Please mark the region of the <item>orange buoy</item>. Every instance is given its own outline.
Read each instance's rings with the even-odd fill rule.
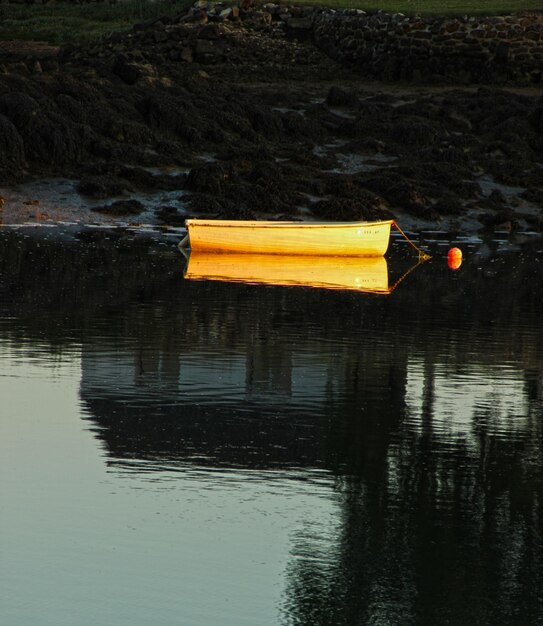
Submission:
[[[447,259],[449,268],[453,270],[457,270],[461,266],[462,262],[462,252],[458,247],[454,247],[449,250]]]

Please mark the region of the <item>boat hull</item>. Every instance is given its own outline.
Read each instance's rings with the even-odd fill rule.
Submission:
[[[343,257],[340,262],[331,256],[307,256],[297,255],[283,256],[260,254],[218,254],[211,252],[191,251],[185,271],[185,278],[192,280],[204,280],[285,286],[296,286],[340,290],[349,290],[367,293],[390,293],[387,262],[384,256],[372,257]]]
[[[212,220],[188,219],[186,223],[188,231],[189,246],[191,250],[236,253],[298,255],[355,256],[382,256],[386,253],[389,243],[392,220],[371,222],[354,222],[332,223],[264,221]]]

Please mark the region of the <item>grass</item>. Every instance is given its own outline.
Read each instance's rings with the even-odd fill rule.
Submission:
[[[40,41],[61,45],[69,43],[87,43],[118,30],[126,30],[136,23],[164,15],[174,15],[180,13],[192,4],[191,0],[126,0],[112,4],[108,2],[77,4],[55,3],[44,5],[18,5],[4,4],[0,5],[0,40],[23,40]]]
[[[0,4],[0,40],[21,40],[44,41],[52,44],[87,43],[115,31],[128,29],[135,23],[159,16],[180,13],[192,4],[193,0],[125,0],[112,4],[108,2],[78,4],[58,3],[43,5],[22,5]],[[526,10],[543,10],[543,0],[319,0],[294,0],[301,4],[318,5],[339,8],[359,8],[367,10],[381,10],[411,14],[435,14],[454,15],[501,14]]]
[[[543,12],[543,0],[379,0],[324,0],[320,2],[313,0],[297,0],[302,4],[318,4],[335,8],[357,8],[372,11],[380,9],[389,12],[397,12],[408,14],[461,16],[466,15],[496,15],[512,13],[523,11],[534,11]]]

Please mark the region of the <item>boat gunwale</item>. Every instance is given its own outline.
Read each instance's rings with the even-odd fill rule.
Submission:
[[[262,220],[204,220],[195,218],[193,219],[187,219],[185,223],[188,230],[190,227],[233,228],[309,228],[316,228],[323,229],[336,228],[362,228],[380,226],[392,225],[395,220],[385,220],[354,222],[302,222],[284,221]]]

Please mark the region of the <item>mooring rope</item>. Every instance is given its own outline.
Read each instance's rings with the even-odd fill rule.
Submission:
[[[393,285],[389,288],[387,293],[391,293],[397,288],[400,283],[404,281],[406,277],[424,262],[431,258],[428,254],[424,257],[419,257],[418,262],[408,269],[401,277],[397,279]]]
[[[413,243],[397,223],[397,222],[393,220],[392,225],[396,227],[401,234],[406,240],[417,252],[420,260],[427,260],[431,258],[431,256],[422,250],[414,243]]]

